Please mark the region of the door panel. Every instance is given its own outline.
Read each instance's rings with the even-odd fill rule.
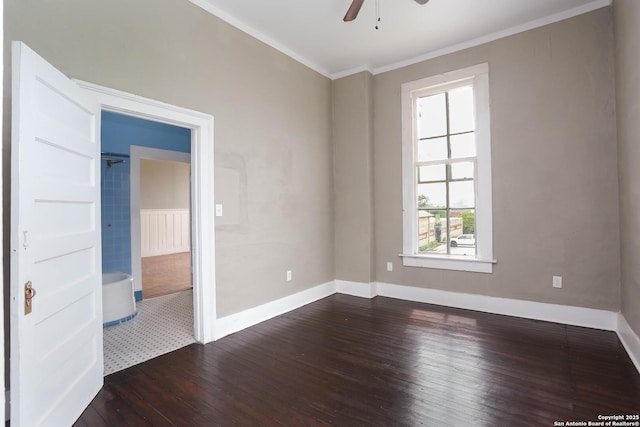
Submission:
[[[71,426],[103,385],[102,323],[99,149],[100,108],[96,101],[87,97],[77,85],[23,44],[13,42],[11,242],[11,426]],[[32,313],[26,314],[24,285],[29,281],[37,292],[31,301]]]

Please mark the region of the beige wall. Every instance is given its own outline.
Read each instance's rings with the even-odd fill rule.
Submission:
[[[190,164],[186,163],[168,161],[145,159],[140,159],[140,209],[190,209]]]
[[[640,3],[636,0],[615,0],[613,7],[616,49],[616,106],[619,159],[620,213],[621,247],[621,310],[627,321],[637,334],[640,335],[640,263],[637,258],[640,253],[640,240],[633,237],[640,234],[640,66]]]
[[[374,252],[373,181],[373,105],[372,88],[373,76],[366,71],[333,81],[332,87],[333,113],[334,170],[335,212],[335,257],[336,279],[350,281],[368,283],[375,280]]]
[[[218,316],[225,316],[332,280],[334,276],[333,245],[333,194],[331,127],[331,81],[184,0],[78,0],[42,1],[6,0],[5,5],[5,70],[10,70],[10,40],[21,40],[69,76],[211,114],[215,117],[216,191],[227,186],[236,187],[244,207],[222,227],[217,227],[216,252]],[[10,149],[9,124],[10,72],[5,77],[5,120],[4,142],[5,160]],[[5,171],[5,200],[8,204],[9,167]],[[286,270],[293,270],[293,282],[285,282]],[[235,174],[217,172],[231,169]]]
[[[617,163],[615,138],[612,17],[609,8],[376,76],[363,73],[333,82],[183,0],[133,1],[62,0],[57,2],[5,1],[5,40],[21,39],[69,76],[215,115],[217,202],[230,206],[225,217],[216,220],[218,315],[228,315],[334,279],[383,282],[614,310],[619,308],[620,255],[618,229]],[[402,225],[400,138],[400,85],[404,82],[484,62],[490,65],[492,125],[495,270],[491,275],[401,267]],[[5,78],[5,155],[10,150],[8,118],[9,72]],[[551,275],[564,276],[564,290],[551,289]],[[285,282],[285,270],[293,270],[294,282]],[[4,193],[8,201],[8,176],[6,167]],[[386,261],[394,262],[394,272],[386,272]],[[10,49],[5,50],[5,66],[9,65]],[[373,214],[359,212],[373,205]]]
[[[374,80],[376,277],[380,282],[617,311],[620,307],[617,161],[614,111],[613,38],[611,10],[606,8],[588,14],[455,53],[375,76]],[[402,83],[485,62],[489,63],[492,143],[494,258],[498,261],[492,274],[471,273],[400,267],[402,246],[401,136],[400,91]],[[551,287],[552,275],[563,275],[564,287],[561,291]],[[393,261],[396,267],[392,273],[385,270],[386,261]]]

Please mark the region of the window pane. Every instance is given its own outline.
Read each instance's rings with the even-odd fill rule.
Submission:
[[[418,192],[417,190],[418,198],[418,208],[446,208],[446,183],[432,183],[430,184],[418,184]]]
[[[445,94],[441,93],[433,96],[422,97],[417,100],[418,114],[418,139],[446,135],[447,131],[446,116],[446,109]]]
[[[458,163],[451,163],[451,180],[468,179],[474,179],[474,162],[460,162]]]
[[[457,158],[472,157],[476,156],[476,152],[475,133],[467,133],[469,134],[455,135],[451,136],[451,158],[453,159]]]
[[[446,178],[446,167],[443,163],[442,165],[424,166],[418,168],[418,182],[440,181],[444,181]]]
[[[449,228],[451,237],[449,245],[450,247],[450,253],[453,255],[465,255],[476,256],[475,221],[475,210],[452,210],[450,213],[451,219]]]
[[[449,91],[450,133],[456,133],[472,131],[475,129],[474,104],[473,90],[471,86],[461,88]]]
[[[446,254],[447,250],[446,245],[447,238],[446,215],[446,211],[442,210],[427,210],[420,211],[418,216],[419,224],[418,249],[418,253],[439,253]]]
[[[444,160],[448,158],[447,140],[446,136],[442,138],[439,138],[423,140],[418,141],[418,161],[423,161]]]
[[[475,202],[474,181],[461,181],[459,182],[452,182],[449,184],[450,198],[450,208],[475,208]]]
[[[466,209],[464,210],[451,210],[451,217],[458,217],[462,218],[462,234],[470,234],[475,235],[475,209]]]

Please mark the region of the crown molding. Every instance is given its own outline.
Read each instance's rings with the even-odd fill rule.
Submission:
[[[226,12],[214,6],[208,0],[189,0],[190,2],[238,29],[262,42],[286,55],[298,62],[326,77],[331,79],[331,74],[328,70],[285,46],[285,45],[269,37],[263,33],[232,16]]]
[[[290,49],[282,43],[271,38],[260,31],[232,16],[226,12],[214,6],[207,0],[188,0],[192,3],[231,25],[315,71],[328,78],[334,80],[364,71],[367,71],[374,75],[401,68],[441,56],[477,46],[506,37],[564,20],[612,5],[612,0],[594,0],[584,5],[542,18],[531,21],[499,31],[440,49],[432,51],[404,60],[375,67],[366,64],[332,73],[326,68],[310,60],[303,55]]]

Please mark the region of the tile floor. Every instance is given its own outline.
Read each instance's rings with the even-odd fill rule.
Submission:
[[[138,315],[130,321],[104,329],[104,374],[107,375],[183,347],[195,342],[193,334],[193,296],[192,289],[145,300],[137,302]]]

